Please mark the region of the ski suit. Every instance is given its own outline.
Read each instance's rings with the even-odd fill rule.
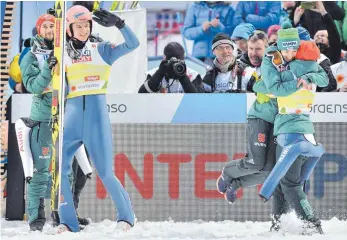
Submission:
[[[113,173],[112,135],[112,131],[106,104],[106,90],[112,64],[120,57],[134,50],[139,46],[139,42],[136,36],[129,27],[125,25],[120,31],[126,41],[118,46],[105,41],[98,43],[93,43],[88,40],[82,50],[81,56],[77,60],[71,59],[66,51],[64,54],[64,63],[66,67],[66,71],[68,90],[65,110],[64,129],[63,154],[61,174],[61,199],[59,211],[60,219],[60,223],[64,224],[69,227],[71,231],[76,232],[80,230],[73,202],[73,198],[68,178],[68,172],[71,166],[73,156],[80,145],[84,144],[100,178],[110,195],[117,209],[118,221],[124,221],[134,226],[134,214],[128,194]]]
[[[256,87],[258,82],[261,81],[260,76],[260,68],[253,67],[247,57],[243,60],[249,66],[244,70],[250,78],[251,77],[256,78],[256,82],[253,87],[253,91],[257,93],[257,98],[248,112],[247,121],[246,137],[247,139],[247,154],[244,158],[228,162],[223,169],[222,174],[224,180],[229,180],[232,188],[235,191],[241,187],[251,187],[263,183],[275,164],[275,156],[276,146],[273,134],[273,122],[278,111],[276,99],[264,95],[269,92],[264,86]]]
[[[314,61],[293,60],[287,64],[287,68],[283,71],[279,71],[274,64],[273,57],[278,50],[277,46],[273,46],[268,48],[262,64],[263,80],[268,90],[277,97],[279,112],[275,119],[274,128],[274,135],[277,136],[277,142],[282,149],[275,166],[263,185],[260,191],[260,195],[266,199],[270,198],[275,190],[275,199],[274,204],[278,204],[282,206],[273,206],[273,214],[279,216],[283,213],[285,201],[296,211],[297,215],[302,219],[309,220],[314,218],[314,214],[305,194],[303,190],[303,182],[308,179],[318,161],[324,152],[323,146],[315,142],[314,135],[314,127],[310,117],[310,106],[313,102],[314,97],[314,93],[309,90],[297,89],[298,78],[304,79],[306,82],[315,84],[320,87],[324,87],[328,85],[328,78],[324,70]],[[305,51],[305,55],[310,55],[310,51]]]
[[[33,157],[34,165],[33,177],[28,185],[27,196],[27,209],[29,220],[29,224],[36,220],[45,222],[44,207],[44,197],[49,195],[49,189],[47,189],[49,177],[49,168],[52,151],[52,136],[49,122],[51,115],[51,103],[52,97],[50,85],[52,77],[51,70],[48,65],[47,60],[52,50],[48,49],[44,44],[40,50],[33,48],[25,55],[20,64],[20,68],[22,73],[23,84],[28,91],[34,94],[31,109],[30,117],[32,129],[30,139],[30,144],[31,152]],[[32,39],[31,45],[35,40],[43,42],[41,37],[37,36]]]

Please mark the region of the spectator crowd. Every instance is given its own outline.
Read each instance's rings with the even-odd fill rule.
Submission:
[[[193,4],[188,8],[182,32],[185,38],[194,41],[192,56],[212,66],[212,70],[208,71],[204,78],[190,78],[196,87],[192,92],[237,92],[248,91],[247,86],[254,72],[259,72],[260,65],[264,56],[265,50],[268,46],[277,44],[277,32],[284,22],[290,22],[293,27],[297,29],[301,41],[313,41],[320,50],[320,56],[317,62],[325,71],[329,79],[329,85],[323,88],[316,88],[320,92],[347,92],[347,71],[346,67],[347,55],[347,30],[346,5],[344,1],[320,1],[314,2],[276,1],[239,1],[235,9],[227,2],[220,1],[216,2],[209,2],[201,1]]]
[[[182,31],[184,38],[194,41],[192,56],[213,67],[202,77],[194,69],[186,68],[184,61],[184,48],[179,43],[173,42],[169,43],[165,49],[163,54],[165,58],[159,68],[149,70],[143,85],[138,91],[142,93],[162,92],[173,93],[220,92],[249,92],[251,85],[247,86],[254,72],[258,72],[267,46],[275,45],[278,37],[277,33],[283,23],[289,21],[298,31],[301,41],[313,41],[320,50],[320,57],[317,61],[326,73],[329,79],[329,85],[323,88],[316,88],[320,92],[347,92],[347,17],[346,12],[347,6],[344,1],[322,1],[314,2],[278,1],[239,1],[235,8],[228,2],[220,1],[214,2],[202,1],[191,4],[187,10]],[[22,83],[19,65],[23,57],[31,48],[29,38],[24,43],[24,50],[16,56],[11,63],[9,85],[15,93],[25,93],[26,89]],[[176,74],[169,65],[179,65],[179,59],[186,74]],[[34,27],[32,36],[36,36],[36,32]],[[170,61],[172,57],[177,60]]]

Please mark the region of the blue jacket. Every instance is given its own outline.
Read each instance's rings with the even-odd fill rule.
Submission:
[[[233,8],[228,4],[222,3],[218,3],[209,6],[206,2],[199,2],[191,5],[188,9],[185,19],[183,29],[183,33],[184,37],[190,40],[194,40],[193,53],[192,55],[195,57],[206,57],[213,58],[214,56],[211,49],[212,47],[212,40],[217,33],[223,32],[229,35],[232,33],[234,26],[233,22],[234,12]],[[216,27],[211,27],[208,31],[204,32],[202,28],[202,24],[206,21],[210,21],[218,17],[220,21],[220,25]]]
[[[269,2],[271,1],[239,1],[235,12],[234,19],[234,26],[238,25],[243,22],[250,23],[257,29],[267,32],[268,28],[272,25],[279,24],[281,7],[281,2],[277,1]]]

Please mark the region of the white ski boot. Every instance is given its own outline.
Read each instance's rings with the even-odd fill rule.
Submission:
[[[129,223],[122,221],[118,222],[117,223],[116,229],[118,230],[122,230],[120,231],[126,232],[130,231],[131,227],[131,225]]]

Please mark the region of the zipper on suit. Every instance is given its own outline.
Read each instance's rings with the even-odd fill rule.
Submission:
[[[37,138],[37,142],[39,142],[39,138],[40,128],[40,124],[39,122],[38,127]]]

